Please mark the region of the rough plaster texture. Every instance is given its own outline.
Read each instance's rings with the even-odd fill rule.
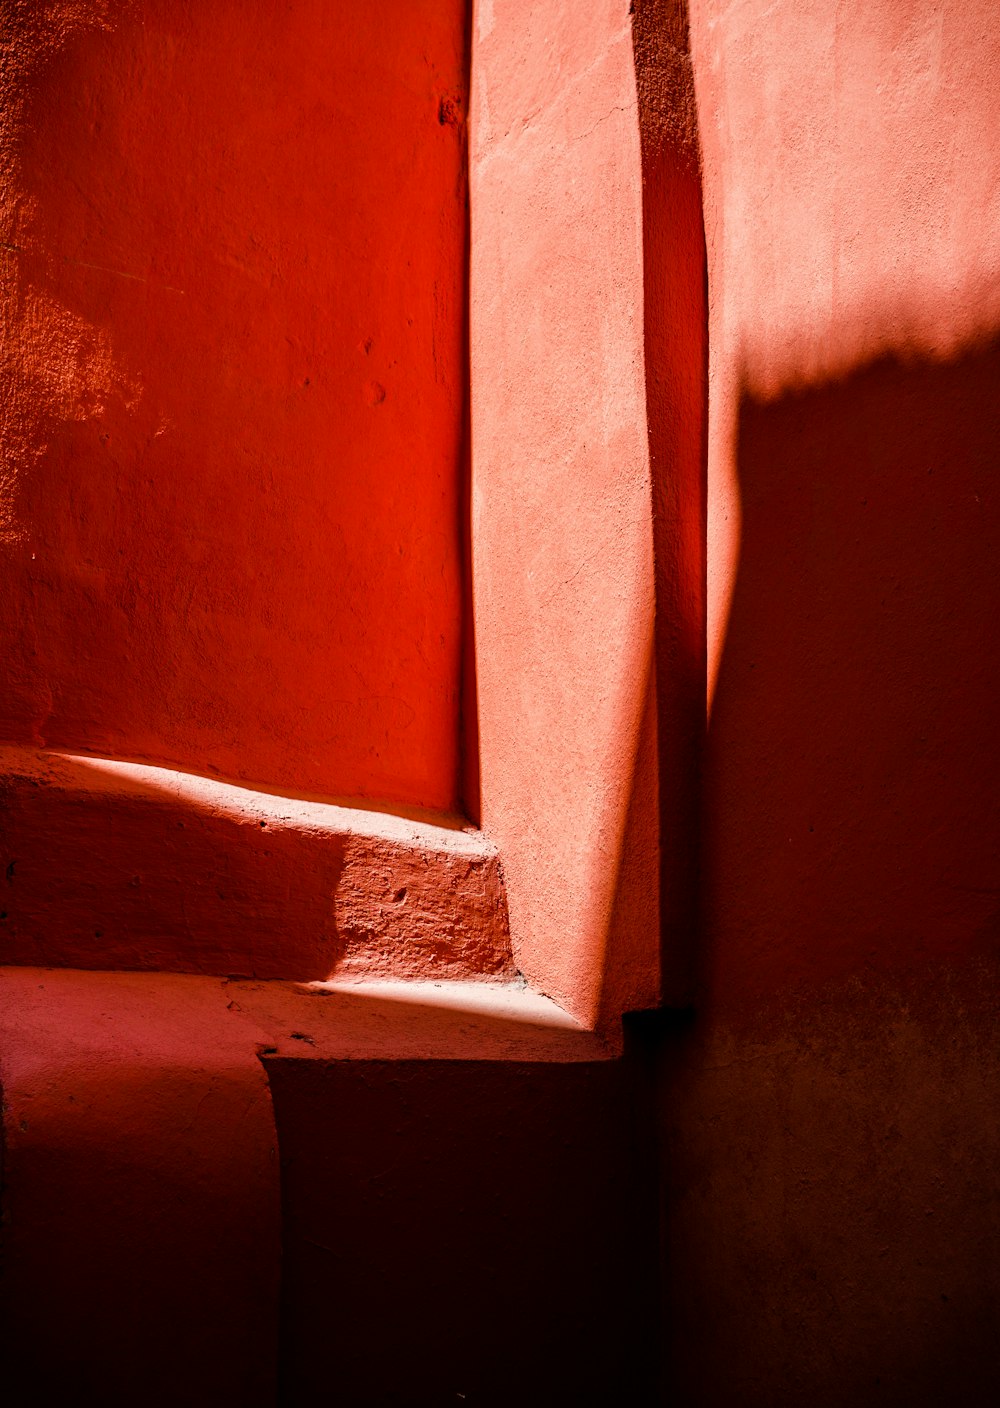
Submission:
[[[792,1000],[783,992],[768,1012],[736,1025],[717,1017],[678,1037],[664,1052],[661,1116],[665,1180],[662,1208],[665,1256],[664,1401],[696,1405],[894,1405],[989,1405],[996,1400],[1000,1225],[995,1172],[1000,1143],[997,966],[994,962],[968,974],[941,967],[895,984],[864,977]]]
[[[464,393],[465,18],[462,0],[395,0],[386,5],[178,3],[174,0],[4,0],[0,7],[0,313],[5,391],[0,469],[0,651],[5,663],[0,735],[11,741],[146,759],[283,788],[450,808],[458,801],[458,700],[461,640],[459,486]]]
[[[503,854],[516,962],[531,980],[590,1022],[610,1010],[651,1003],[658,994],[658,850],[651,490],[645,412],[640,151],[631,21],[625,0],[586,6],[494,0],[475,11],[470,141],[471,251],[472,539],[483,825]]]
[[[992,4],[793,0],[693,3],[689,66],[683,10],[665,3],[571,5],[482,0],[473,14],[472,229],[473,514],[483,821],[507,865],[515,961],[584,1020],[655,997],[658,921],[689,922],[692,1014],[660,1052],[665,1401],[694,1405],[992,1405],[997,1399],[997,923],[996,576],[999,397],[997,29]],[[291,1237],[284,1325],[293,1385],[311,1393],[329,1380],[324,1338],[337,1328],[360,1392],[407,1393],[387,1362],[377,1391],[366,1377],[384,1342],[384,1267],[394,1254],[403,1336],[433,1395],[520,1390],[468,1347],[531,1344],[550,1402],[593,1390],[592,1357],[553,1353],[586,1326],[612,1398],[644,1402],[641,1375],[627,1386],[605,1353],[612,1319],[550,1295],[546,1275],[561,1267],[573,1289],[613,1286],[609,1311],[643,1312],[616,1296],[630,1230],[616,1221],[635,1186],[601,1161],[623,1133],[611,1120],[579,1138],[584,1111],[620,1101],[611,1064],[576,1030],[565,1035],[580,1060],[554,1060],[552,1030],[541,1031],[538,1063],[497,1015],[452,1010],[454,1047],[425,1010],[393,1030],[400,995],[218,984],[228,1020],[246,1020],[269,1048]],[[673,740],[694,738],[690,693],[707,669],[695,628],[707,589],[710,729],[693,775]],[[127,410],[133,386],[97,339],[73,363],[99,370]],[[683,867],[674,858],[696,787],[703,821]],[[466,1293],[469,1210],[486,1302]],[[708,315],[699,245],[698,151],[707,236]],[[702,578],[700,470],[707,452],[707,574]],[[346,1141],[316,1110],[339,1111],[368,1141]],[[476,1049],[508,1062],[484,1079]],[[90,503],[77,496],[66,515],[85,526]],[[538,1200],[524,1238],[522,1191]],[[453,1356],[430,1355],[446,1324]],[[512,1252],[497,1280],[490,1248]],[[385,1040],[410,1069],[380,1059]],[[703,325],[712,350],[706,398]],[[613,1188],[607,1219],[592,1213]]]
[[[451,824],[259,792],[164,768],[33,750],[0,747],[0,963],[98,968],[143,969],[309,980],[338,973],[495,978],[513,973],[499,857],[493,844],[455,819]]]

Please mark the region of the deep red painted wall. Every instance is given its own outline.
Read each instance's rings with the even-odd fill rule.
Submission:
[[[460,624],[460,464],[463,404],[465,7],[461,0],[393,0],[387,5],[92,0],[43,6],[6,1],[0,8],[5,48],[0,135],[0,255],[5,403],[0,469],[1,738],[159,761],[285,788],[449,807],[457,803]]]
[[[1000,1138],[997,1026],[1000,749],[996,746],[1000,401],[1000,114],[996,89],[1000,36],[993,4],[801,0],[740,4],[692,3],[692,45],[703,161],[711,352],[708,459],[709,726],[702,789],[700,909],[692,1016],[663,1054],[666,1383],[673,1402],[702,1405],[991,1404],[999,1390],[995,1344],[1000,1315],[1000,1222],[994,1190]]]

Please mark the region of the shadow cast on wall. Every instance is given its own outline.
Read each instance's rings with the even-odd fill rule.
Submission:
[[[999,676],[994,634],[1000,612],[998,454],[1000,443],[1000,343],[994,340],[948,362],[887,356],[837,382],[764,400],[745,393],[740,404],[737,453],[743,510],[741,555],[712,717],[704,795],[706,976],[713,992],[754,1002],[797,985],[983,958],[1000,937],[995,868],[1000,841],[1000,756],[994,739]]]
[[[590,1063],[460,1060],[313,1062],[266,1059],[279,1137],[284,1215],[282,1403],[326,1402],[332,1375],[338,1392],[357,1405],[550,1404],[651,1401],[654,1297],[648,1174],[629,1075],[619,1060]],[[316,1120],[318,1109],[335,1112],[332,1120]]]
[[[344,868],[345,838],[265,819],[213,805],[115,773],[111,778],[98,762],[59,756],[36,776],[0,778],[0,844],[5,872],[0,920],[0,958],[6,964],[324,979],[335,969],[347,946],[335,923],[335,906]]]
[[[1000,919],[996,622],[1000,614],[998,452],[1000,441],[1000,342],[992,338],[949,359],[887,355],[835,381],[763,397],[743,389],[736,446],[743,511],[741,555],[708,737],[702,812],[702,878],[695,1017],[665,1049],[661,1090],[662,1172],[668,1272],[664,1335],[671,1387],[685,1404],[809,1402],[985,1405],[996,1400],[995,1320],[1000,1302],[994,1186],[1000,1139],[996,1105]]]
[[[0,866],[5,867],[0,925],[0,961],[11,964],[324,979],[333,975],[456,978],[513,976],[506,905],[497,849],[471,828],[449,824],[256,791],[191,774],[134,763],[0,747]]]

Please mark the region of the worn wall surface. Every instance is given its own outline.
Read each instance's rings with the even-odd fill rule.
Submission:
[[[1000,1071],[996,1037],[1000,874],[1000,750],[996,747],[1000,402],[1000,29],[993,4],[801,0],[728,4],[696,0],[691,25],[705,192],[711,344],[708,553],[710,710],[702,793],[700,909],[693,1015],[664,1052],[661,1116],[665,1151],[666,1378],[672,1403],[716,1405],[988,1404],[998,1393]]]
[[[1000,31],[991,0],[692,0],[690,22],[668,0],[481,0],[473,9],[471,302],[474,582],[482,817],[505,866],[515,958],[529,978],[592,1023],[659,997],[661,932],[673,996],[693,1002],[659,1052],[664,1392],[673,1405],[990,1405],[998,1398],[998,869],[996,466],[1000,433]],[[11,742],[113,752],[287,787],[449,806],[457,794],[463,239],[463,6],[434,0],[388,6],[11,2],[4,4],[3,248],[4,290],[0,733]],[[371,1190],[370,1170],[328,1140],[313,1114],[354,1079],[346,1065],[285,1088],[287,1186],[322,1228],[328,1177]],[[435,1070],[413,1113],[418,1160],[484,1134],[467,1182],[506,1166],[476,1071],[442,1098]],[[582,1178],[566,1204],[580,1274],[619,1275],[616,1249],[596,1263],[573,1212],[612,1229]],[[550,1209],[574,1176],[563,1155],[537,1180],[516,1146],[559,1260]],[[334,1249],[302,1243],[295,1271],[327,1292]],[[392,1281],[422,1286],[422,1206]],[[621,1135],[600,1122],[597,1157],[580,1141],[589,1177]],[[376,1190],[354,1243],[382,1226]],[[690,702],[707,674],[707,731]],[[706,570],[699,477],[707,459]],[[496,1346],[521,1332],[498,1311]],[[607,1177],[617,1217],[631,1192]],[[359,1086],[358,1120],[379,1115]],[[707,599],[707,652],[696,629]]]
[[[491,0],[475,7],[470,141],[472,528],[483,825],[503,854],[515,958],[528,978],[587,1021],[655,1001],[658,993],[658,840],[651,491],[645,412],[640,141],[628,0],[573,7],[556,0]]]
[[[0,7],[0,274],[4,392],[0,470],[0,738],[162,762],[284,788],[448,807],[457,802],[460,641],[460,472],[463,398],[465,7],[461,0],[393,0],[381,6],[140,0],[4,1]]]

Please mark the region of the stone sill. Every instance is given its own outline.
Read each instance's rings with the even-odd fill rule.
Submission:
[[[58,1064],[65,1065],[69,1047],[81,1058],[128,1065],[133,1059],[199,1066],[207,1050],[239,1051],[263,1061],[441,1061],[588,1062],[614,1059],[615,1051],[550,1000],[519,984],[460,982],[346,981],[301,984],[163,973],[0,967],[0,1030],[5,1038],[0,1065],[11,1058],[11,1043],[39,1064],[56,1051]]]
[[[466,982],[289,984],[166,973],[0,967],[0,1205],[4,1275],[0,1279],[0,1334],[6,1388],[12,1401],[257,1407],[325,1401],[335,1347],[338,1397],[352,1403],[412,1401],[441,1402],[453,1396],[455,1363],[494,1382],[496,1337],[524,1314],[544,1340],[545,1403],[557,1401],[579,1344],[610,1344],[614,1373],[636,1317],[634,1249],[653,1244],[630,1221],[641,1179],[632,1155],[628,1090],[623,1063],[557,1006],[520,985]],[[552,1320],[553,1283],[563,1312]],[[517,1402],[516,1383],[497,1400]]]
[[[515,977],[500,864],[496,848],[480,833],[451,818],[428,819],[274,794],[161,767],[51,751],[0,747],[0,868],[0,964],[231,975],[303,981],[355,977],[510,980]]]

